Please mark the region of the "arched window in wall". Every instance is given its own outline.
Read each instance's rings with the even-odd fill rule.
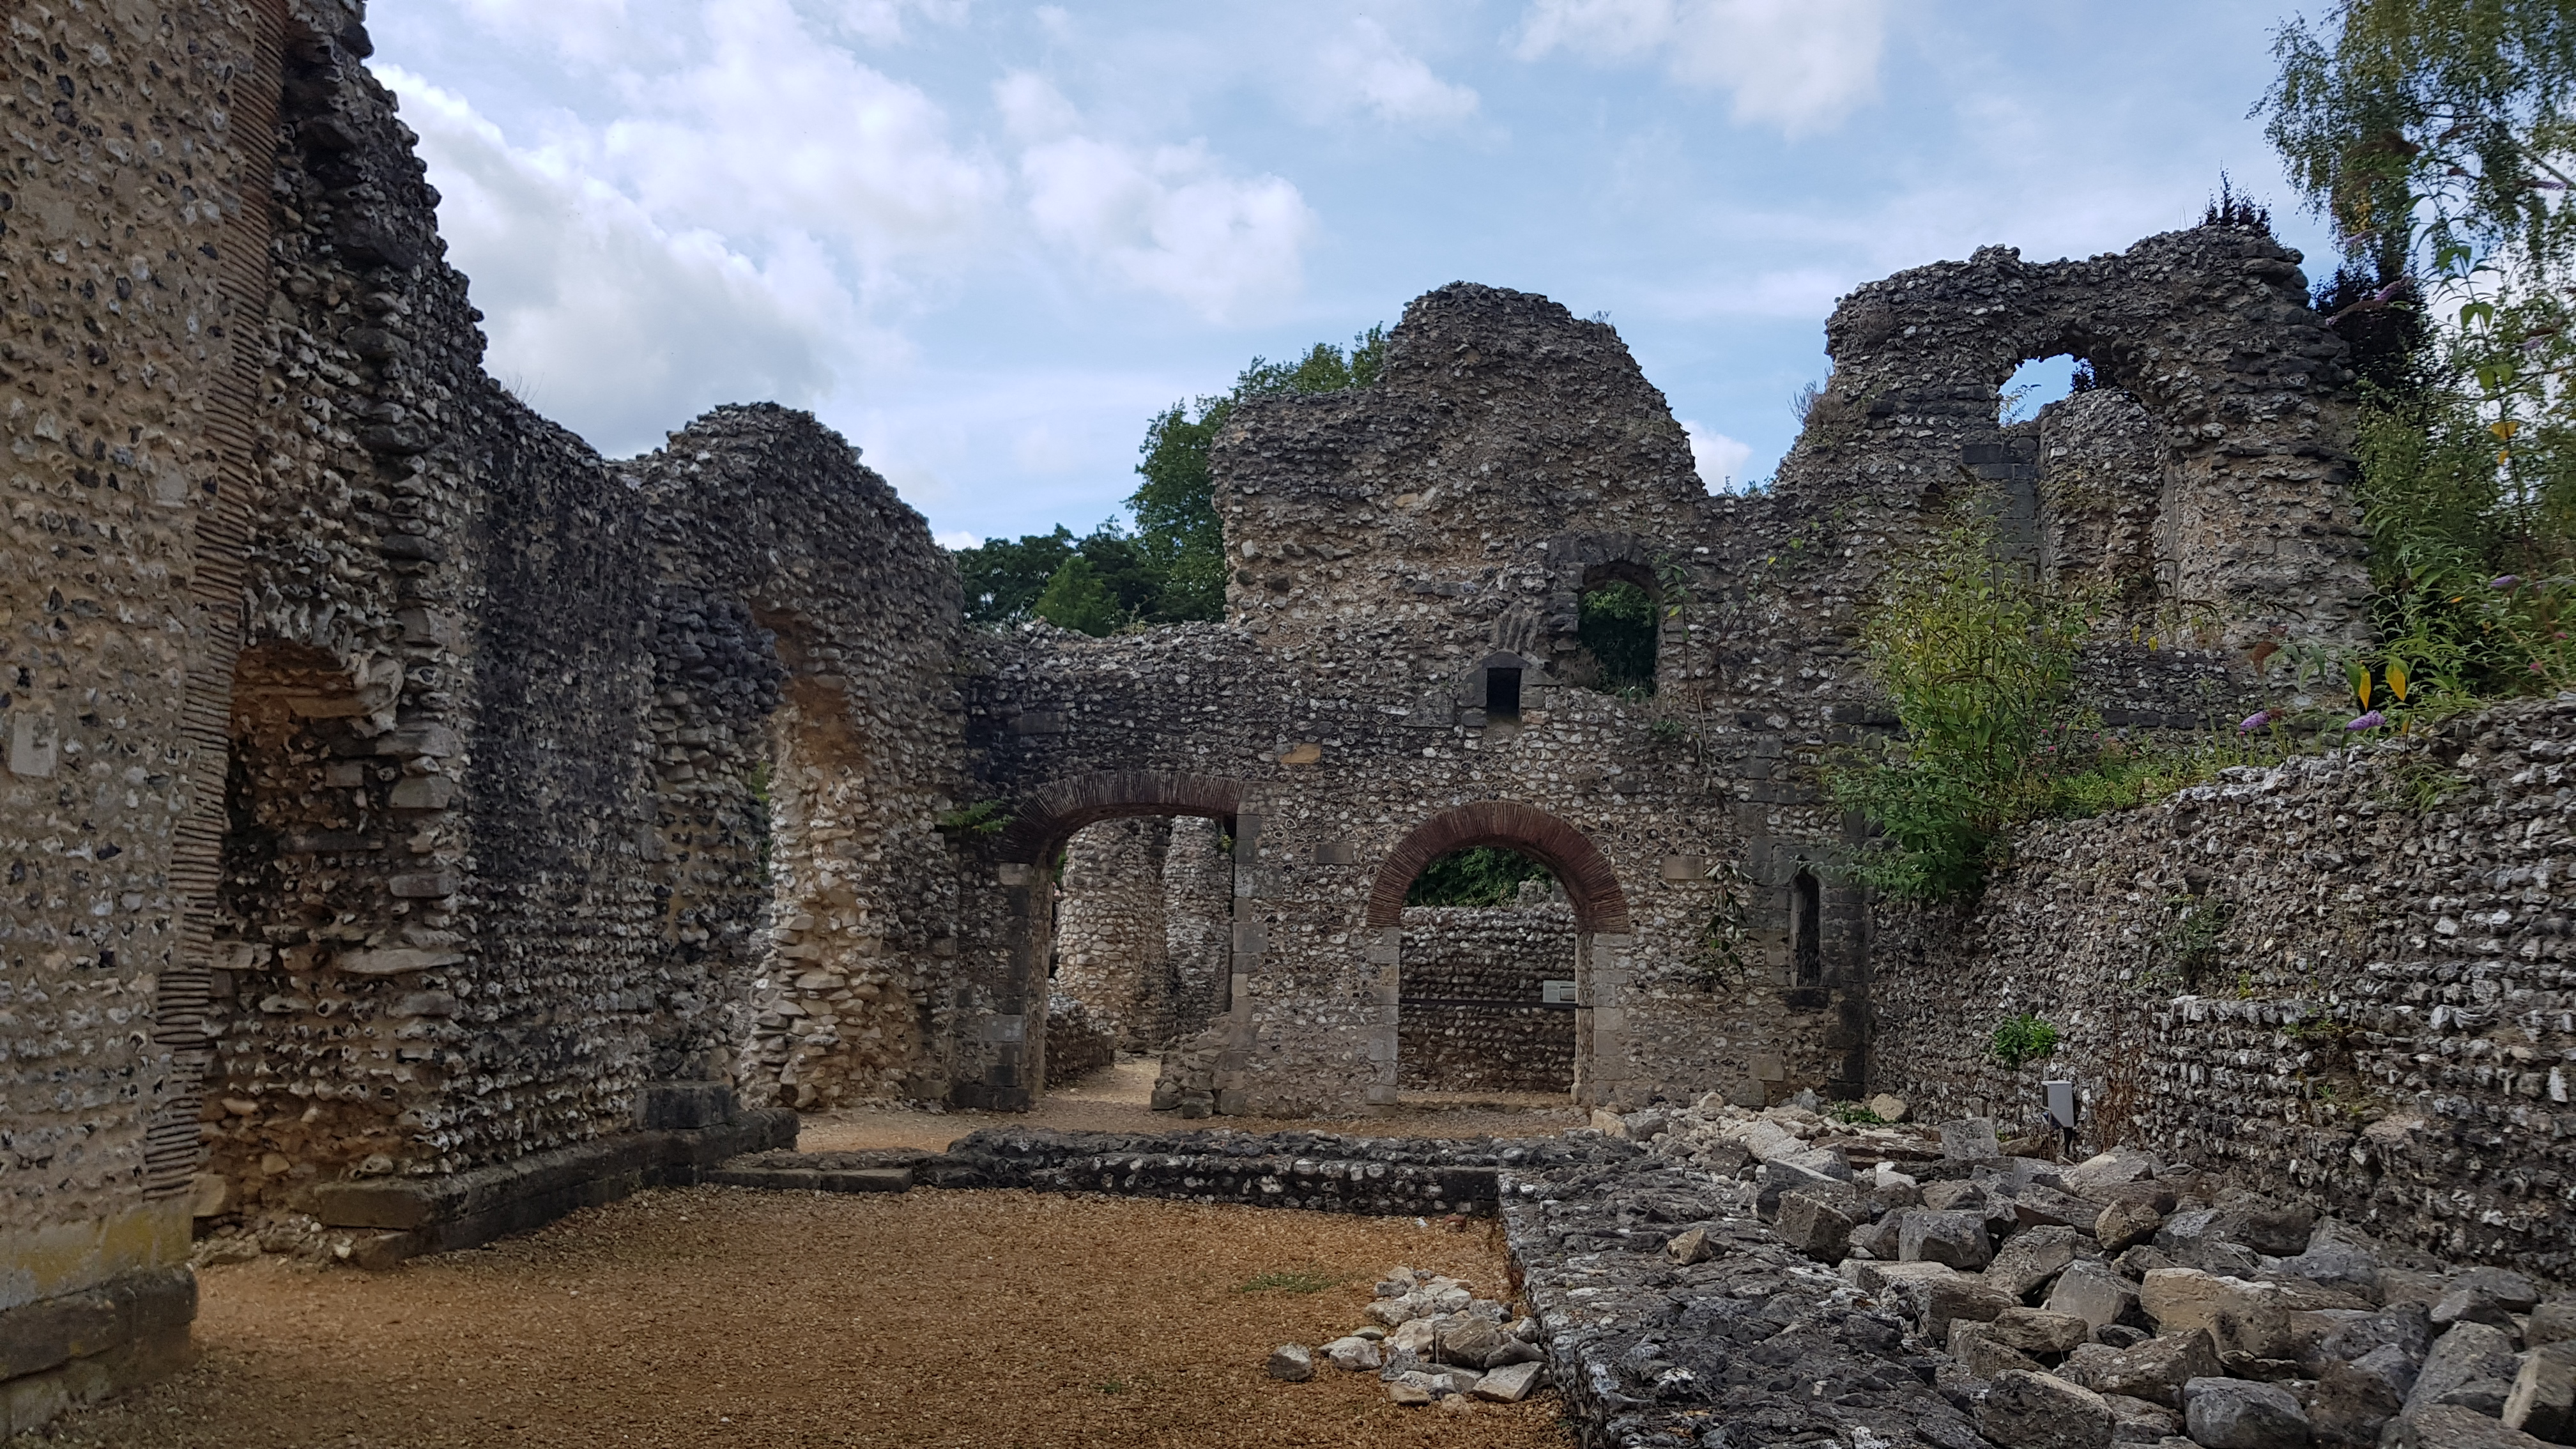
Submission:
[[[1662,614],[1657,591],[1642,569],[1604,572],[1587,580],[1579,602],[1578,623],[1579,652],[1563,671],[1572,683],[1606,692],[1636,697],[1652,694],[1655,690]]]

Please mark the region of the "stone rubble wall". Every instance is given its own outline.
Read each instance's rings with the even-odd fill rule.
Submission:
[[[2038,1081],[2063,1076],[2081,1088],[2088,1141],[2139,1145],[2447,1258],[2498,1263],[2564,1278],[2576,1267],[2576,942],[2569,870],[2576,857],[2576,698],[2489,710],[2331,757],[2294,759],[2277,770],[2240,769],[2151,807],[2034,830],[1970,914],[1892,913],[1878,946],[1876,1083],[1936,1117],[1974,1113],[2023,1124],[2040,1111]],[[2054,1056],[2014,1072],[1989,1059],[1984,1046],[1997,1023],[2021,1011],[2045,1018],[2066,1034]]]
[[[10,1284],[0,1308],[181,1261],[191,1222],[313,1213],[336,1182],[430,1182],[542,1154],[618,1181],[617,1157],[656,1085],[735,1077],[764,1100],[936,1094],[958,847],[934,827],[958,792],[957,579],[918,516],[811,418],[774,408],[720,409],[649,457],[610,465],[482,374],[479,318],[435,235],[435,202],[353,7],[296,4],[12,19],[13,73],[61,83],[13,128],[5,341],[12,447],[0,711],[5,1003],[26,1043],[59,1041],[57,1063],[19,1050],[6,1104]],[[579,1194],[552,1189],[489,1220],[520,1221]]]
[[[1158,1050],[1168,1039],[1170,979],[1164,882],[1172,824],[1159,818],[1109,821],[1083,829],[1067,842],[1055,922],[1054,990],[1077,999],[1129,1051]]]
[[[975,1186],[1121,1195],[1377,1215],[1490,1215],[1495,1211],[1498,1170],[1507,1166],[1566,1162],[1581,1152],[1559,1140],[1377,1138],[1308,1132],[1255,1133],[1223,1130],[1147,1135],[1004,1128],[979,1130],[950,1144],[945,1162],[972,1170]]]
[[[692,1069],[738,1082],[747,1100],[803,1107],[942,1095],[937,1050],[959,947],[955,914],[962,844],[938,828],[939,815],[963,803],[959,748],[963,702],[951,668],[960,643],[962,585],[920,518],[847,442],[801,413],[768,406],[719,408],[677,433],[633,472],[651,516],[667,652],[655,660],[658,708],[651,721],[663,868],[714,871],[720,883],[702,895],[674,880],[660,906],[659,1018],[696,1034]],[[722,639],[717,606],[733,609],[768,646],[745,657]],[[762,715],[773,675],[779,703]]]
[[[1399,1085],[1408,1090],[1538,1092],[1569,1092],[1573,1081],[1575,1012],[1543,1004],[1543,981],[1574,979],[1576,930],[1570,906],[1539,900],[1510,908],[1410,907],[1403,912],[1404,940],[1398,1044]]]
[[[214,1203],[227,1213],[297,1209],[313,1187],[344,1175],[447,1174],[629,1132],[647,1082],[737,1077],[756,1100],[889,1095],[916,1065],[949,857],[931,822],[953,774],[953,701],[945,680],[958,585],[920,522],[837,436],[777,407],[719,409],[648,457],[611,465],[488,379],[464,277],[438,262],[434,201],[390,94],[362,67],[363,44],[299,21],[286,46],[262,422],[264,469],[245,591],[253,605],[232,695],[234,763],[208,1027],[221,1045],[204,1112]]]
[[[1199,624],[1095,641],[1038,626],[989,639],[990,663],[969,676],[969,770],[997,794],[1020,803],[1026,862],[994,859],[987,916],[965,979],[994,1017],[1014,1016],[1001,1005],[1032,1000],[1030,925],[999,908],[1006,872],[1024,872],[1086,818],[1050,825],[1050,789],[1141,775],[1227,782],[1228,802],[1182,812],[1209,818],[1237,810],[1232,966],[1242,994],[1230,998],[1235,1037],[1224,1090],[1242,1094],[1226,1111],[1352,1111],[1393,1098],[1397,972],[1387,971],[1401,926],[1366,925],[1380,864],[1430,816],[1500,798],[1529,803],[1613,863],[1625,929],[1596,933],[1589,964],[1574,973],[1595,986],[1594,1091],[1623,1098],[1751,1078],[1758,1052],[1792,1050],[1774,1039],[1762,981],[1717,993],[1688,964],[1716,896],[1703,868],[1723,847],[1687,810],[1697,781],[1687,752],[1656,740],[1642,711],[1612,696],[1560,685],[1531,688],[1518,730],[1492,730],[1449,713],[1435,725],[1392,713],[1387,689],[1353,671],[1316,675],[1284,671],[1243,629]],[[1600,759],[1622,760],[1615,785],[1598,773]],[[1135,810],[1169,814],[1176,808],[1139,798]],[[1668,858],[1699,862],[1668,874]],[[1004,1069],[995,1050],[983,1072]]]
[[[1051,1089],[1067,1085],[1114,1062],[1119,1051],[1117,1035],[1096,1019],[1083,1001],[1061,995],[1051,1000],[1045,1021],[1045,1054],[1046,1086]]]
[[[1164,945],[1168,987],[1160,1034],[1162,1046],[1200,1030],[1226,1010],[1230,982],[1233,863],[1220,821],[1187,816],[1171,819],[1163,871]]]
[[[175,10],[129,5],[13,7],[0,40],[10,84],[0,102],[0,433],[0,821],[0,1315],[0,1435],[34,1427],[64,1407],[168,1371],[184,1359],[194,1304],[186,1191],[199,1154],[193,1083],[208,1045],[198,1019],[224,800],[224,722],[239,628],[257,390],[254,338],[263,307],[270,162],[258,144],[275,112],[283,26],[271,4],[214,3]]]

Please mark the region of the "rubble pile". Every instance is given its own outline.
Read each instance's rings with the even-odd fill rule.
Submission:
[[[1601,1123],[1642,1148],[1636,1166],[1612,1181],[1503,1181],[1506,1214],[1536,1302],[1566,1305],[1542,1312],[1553,1352],[1577,1354],[1596,1405],[1610,1418],[1654,1405],[1719,1421],[1886,1433],[1886,1399],[1926,1399],[1911,1436],[1953,1449],[1984,1439],[2011,1449],[2096,1449],[2118,1442],[2172,1442],[2167,1449],[2297,1449],[2304,1445],[2515,1446],[2576,1441],[2576,1297],[2552,1296],[2526,1275],[2492,1266],[2452,1270],[2301,1206],[2226,1192],[2195,1171],[2128,1148],[2065,1164],[2047,1138],[2001,1144],[1990,1120],[1969,1118],[1930,1130],[1897,1125],[1905,1105],[1884,1097],[1848,1122],[1803,1105],[1753,1112],[1712,1097],[1687,1110],[1650,1109]],[[1880,1360],[1858,1374],[1822,1351],[1827,1341]],[[1557,1261],[1541,1269],[1526,1252],[1552,1242]]]
[[[1478,1401],[1516,1404],[1542,1386],[1546,1372],[1538,1322],[1527,1316],[1515,1317],[1505,1302],[1479,1298],[1460,1280],[1400,1266],[1386,1272],[1366,1313],[1371,1322],[1314,1350],[1302,1345],[1282,1345],[1268,1361],[1271,1377],[1301,1382],[1313,1377],[1316,1357],[1346,1372],[1377,1372],[1394,1403],[1410,1406],[1444,1405],[1463,1409]]]

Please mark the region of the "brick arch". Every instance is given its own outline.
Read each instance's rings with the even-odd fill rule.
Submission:
[[[1107,819],[1138,816],[1196,816],[1231,817],[1239,813],[1247,790],[1242,780],[1171,771],[1117,771],[1081,775],[1047,785],[1032,794],[1000,837],[996,852],[1003,861],[1041,864],[1052,850],[1083,827]]]
[[[1421,871],[1441,855],[1478,846],[1504,846],[1519,850],[1547,865],[1567,890],[1582,930],[1623,935],[1630,930],[1628,907],[1611,864],[1581,832],[1563,820],[1535,808],[1504,801],[1485,801],[1450,809],[1420,826],[1400,841],[1379,868],[1370,892],[1367,921],[1372,928],[1400,926],[1405,894]]]

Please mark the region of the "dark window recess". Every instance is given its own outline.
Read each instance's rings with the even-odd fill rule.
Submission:
[[[1821,986],[1823,971],[1821,940],[1821,894],[1818,879],[1811,873],[1802,869],[1792,880],[1793,902],[1792,939],[1796,987]]]
[[[1485,711],[1488,722],[1503,721],[1518,721],[1521,713],[1521,692],[1522,670],[1515,667],[1491,667],[1486,670]]]

